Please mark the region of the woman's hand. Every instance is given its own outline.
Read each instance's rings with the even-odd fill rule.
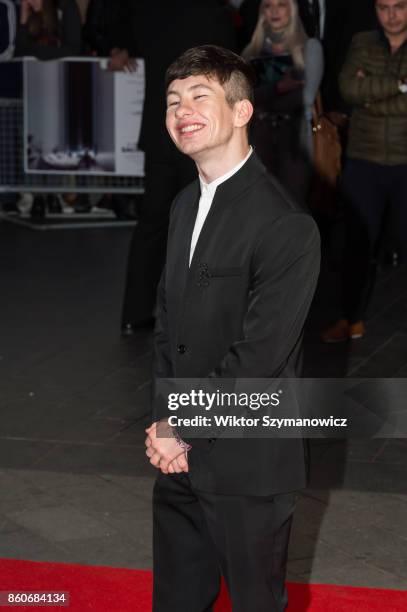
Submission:
[[[115,71],[136,72],[137,64],[135,59],[131,57],[126,49],[122,49],[114,48],[111,52],[111,54],[108,65],[108,69],[111,71]]]

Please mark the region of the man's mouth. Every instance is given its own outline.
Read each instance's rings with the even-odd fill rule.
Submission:
[[[204,125],[200,124],[193,124],[189,125],[186,125],[179,128],[178,127],[179,130],[182,134],[194,132],[198,131],[202,129],[203,129]]]

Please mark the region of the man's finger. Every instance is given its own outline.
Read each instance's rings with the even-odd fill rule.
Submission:
[[[179,459],[175,459],[170,465],[174,467],[173,468],[176,473],[182,473],[183,471],[183,469],[178,460]]]
[[[152,457],[156,452],[155,449],[154,449],[151,447],[150,447],[146,450],[146,454],[148,457]]]
[[[178,457],[177,456],[177,461],[182,470],[185,470],[185,468],[188,468],[188,463],[187,456],[184,454],[183,454]]]
[[[150,458],[150,462],[153,466],[158,467],[160,467],[161,456],[159,453],[155,452]]]

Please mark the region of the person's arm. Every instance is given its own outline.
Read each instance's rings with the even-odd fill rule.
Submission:
[[[191,447],[180,438],[175,429],[167,424],[168,414],[168,408],[165,401],[157,396],[155,386],[157,378],[173,378],[173,372],[169,339],[165,289],[165,268],[160,279],[157,295],[156,322],[154,333],[153,385],[153,423],[146,431],[147,436],[145,443],[147,456],[153,466],[159,468],[163,473],[188,472],[188,465],[187,452]]]
[[[156,321],[154,332],[154,351],[153,370],[154,378],[172,378],[173,372],[169,338],[165,289],[165,267],[159,283],[157,294]]]
[[[0,61],[6,61],[12,58],[14,53],[14,48],[16,33],[16,14],[14,4],[9,0],[3,0],[0,4]]]
[[[303,97],[305,113],[306,118],[310,120],[312,117],[312,109],[319,90],[323,75],[324,69],[323,49],[321,44],[318,40],[313,38],[308,40],[305,49],[305,81],[303,91]]]
[[[315,224],[311,217],[302,213],[292,213],[278,219],[272,224],[264,227],[252,260],[252,285],[248,299],[248,305],[243,325],[243,338],[233,344],[222,360],[208,376],[212,377],[233,378],[274,378],[279,376],[294,348],[299,341],[314,293],[319,273],[320,255],[320,243],[319,234]]]
[[[82,27],[79,9],[75,1],[76,0],[65,0],[63,7],[63,12],[61,26],[61,43],[59,47],[54,50],[60,53],[54,58],[71,57],[80,56],[82,52]]]
[[[399,83],[397,77],[390,75],[382,76],[370,75],[366,67],[366,63],[368,50],[365,33],[354,37],[345,63],[339,77],[340,90],[344,100],[351,105],[362,107],[369,103],[382,101],[391,98],[399,93]]]
[[[366,111],[370,114],[376,116],[398,116],[407,118],[407,94],[401,92],[389,99],[384,101],[376,102],[371,103],[366,106]]]

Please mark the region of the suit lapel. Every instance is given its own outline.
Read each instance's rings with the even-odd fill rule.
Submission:
[[[266,170],[254,152],[241,169],[224,182],[217,187],[211,207],[199,236],[188,272],[187,287],[189,287],[199,273],[202,266],[208,263],[205,259],[210,238],[223,215],[230,215],[230,222],[232,222],[232,217],[230,209],[233,204],[235,199],[240,196],[245,189],[250,187],[252,183],[258,180],[260,174],[264,174]],[[192,225],[191,236],[193,230]]]
[[[178,221],[174,229],[174,233],[170,236],[168,256],[167,257],[167,277],[171,283],[171,292],[174,296],[176,304],[175,311],[179,316],[183,311],[185,304],[185,294],[187,282],[189,274],[189,262],[191,239],[197,213],[200,194],[199,181],[195,182],[192,192],[188,196],[189,202],[183,208],[183,212],[182,216]]]

